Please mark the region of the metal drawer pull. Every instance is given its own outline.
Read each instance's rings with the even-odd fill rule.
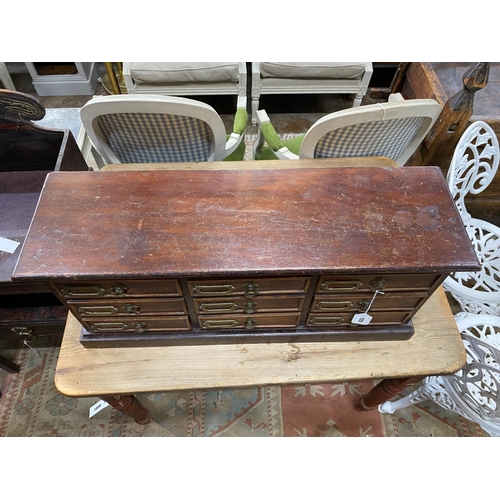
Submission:
[[[229,294],[235,291],[235,287],[230,284],[223,284],[219,285],[197,285],[193,286],[193,293],[202,295],[205,294]]]
[[[78,286],[74,286],[62,286],[61,290],[64,295],[70,297],[99,297],[104,295],[105,291],[103,288],[98,285]]]
[[[325,281],[321,286],[322,291],[354,291],[358,289],[358,288],[364,284],[360,281]]]
[[[370,282],[370,286],[371,285],[373,289],[380,290],[382,290],[386,287],[387,283],[387,279],[386,279],[382,277],[378,277]]]
[[[244,296],[247,298],[251,298],[257,296],[258,294],[257,289],[259,285],[253,282],[249,282],[245,284],[244,283],[243,287],[245,290]]]
[[[311,325],[321,326],[336,325],[345,322],[344,318],[340,317],[313,317],[311,321],[310,322]]]
[[[222,328],[231,328],[236,326],[239,324],[238,321],[234,320],[205,320],[202,325],[203,328],[211,329]]]
[[[118,309],[111,305],[106,306],[83,306],[78,308],[78,312],[83,315],[105,315],[107,314],[112,315],[118,313]]]
[[[116,295],[121,296],[125,295],[127,293],[128,289],[125,285],[120,284],[116,284],[111,287],[110,288],[111,293]]]
[[[32,333],[33,330],[27,327],[14,327],[10,329],[12,330],[11,331],[18,335],[19,339],[25,342],[32,342],[36,340],[36,338]]]
[[[126,330],[128,329],[128,325],[124,323],[120,323],[116,322],[118,323],[93,323],[91,324],[93,329],[97,331],[104,331],[102,332],[111,331],[121,331]]]
[[[142,322],[134,322],[132,326],[134,327],[134,331],[137,333],[141,333],[145,331],[147,327],[147,324]]]
[[[231,312],[237,309],[238,305],[233,302],[228,302],[226,303],[204,303],[200,304],[200,311],[205,312]]]
[[[244,310],[243,312],[246,314],[252,314],[256,312],[255,308],[257,304],[254,302],[250,300],[251,301],[248,301],[243,304]]]
[[[244,324],[244,328],[247,329],[252,329],[256,326],[256,322],[252,319],[249,318],[245,320]]]
[[[126,304],[125,304],[123,308],[126,313],[135,314],[139,314],[140,312],[140,307],[136,305],[128,303]]]
[[[358,302],[358,304],[363,311],[366,312],[369,307],[371,303],[371,300],[369,299],[365,299],[365,300]]]
[[[331,311],[346,310],[353,306],[353,303],[349,301],[337,302],[320,301],[316,304],[315,309],[322,311]]]

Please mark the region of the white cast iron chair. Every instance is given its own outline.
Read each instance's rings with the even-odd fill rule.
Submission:
[[[359,157],[388,157],[402,167],[416,150],[437,119],[442,109],[441,105],[433,99],[422,99],[404,100],[400,94],[389,95],[389,102],[363,106],[343,110],[326,115],[315,123],[306,134],[286,141],[281,141],[264,109],[257,112],[259,127],[257,139],[254,144],[253,153],[256,160]]]
[[[455,273],[444,281],[443,286],[457,301],[463,311],[479,314],[484,313],[500,316],[500,228],[486,221],[472,217],[468,212],[466,206],[466,196],[474,195],[483,192],[493,180],[498,169],[500,152],[496,135],[489,125],[481,121],[476,121],[469,126],[460,139],[456,147],[447,176],[447,181],[452,195],[481,265],[481,271]]]
[[[483,314],[458,313],[455,317],[467,354],[467,363],[463,369],[452,375],[426,377],[418,389],[406,396],[394,402],[386,402],[379,406],[379,412],[391,414],[398,410],[426,400],[432,400],[440,406],[478,424],[491,436],[500,436],[500,317]]]
[[[190,99],[170,96],[131,95],[112,95],[93,98],[81,108],[81,116],[83,127],[98,154],[94,157],[99,168],[107,164],[125,163],[192,162],[218,161],[225,160],[240,161],[244,159],[245,145],[243,140],[248,118],[246,107],[246,97],[239,97],[233,125],[233,132],[227,136],[223,121],[216,111],[210,105]]]
[[[353,107],[360,106],[361,102],[367,91],[373,72],[372,62],[252,62],[252,124],[257,125],[257,111],[259,107],[260,96],[266,94],[355,94]]]
[[[128,94],[152,94],[182,96],[209,95],[233,95],[247,97],[247,77],[246,62],[123,62],[123,77]]]

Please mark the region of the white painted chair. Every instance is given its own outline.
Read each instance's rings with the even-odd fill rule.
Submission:
[[[354,94],[353,108],[359,106],[367,91],[373,72],[372,62],[252,62],[252,73],[251,94],[252,100],[252,124],[257,125],[257,112],[261,95],[270,94]]]
[[[96,97],[82,107],[81,116],[83,127],[98,155],[96,162],[99,168],[106,164],[124,163],[195,162],[230,160],[236,161],[243,160],[245,150],[244,135],[248,119],[245,97],[239,97],[233,127],[233,132],[227,136],[223,120],[210,105],[190,99],[170,96],[130,95],[112,95],[110,96]]]
[[[128,94],[151,94],[182,96],[211,95],[233,95],[247,97],[247,71],[245,62],[123,62],[123,76]]]
[[[379,412],[392,414],[396,411],[427,400],[432,400],[440,406],[478,424],[491,436],[500,436],[500,317],[483,314],[479,315],[467,313],[460,313],[455,316],[467,354],[467,363],[463,369],[451,375],[426,377],[417,390],[399,400],[386,402],[379,406]]]
[[[496,135],[489,125],[481,121],[476,121],[467,128],[456,147],[447,175],[448,185],[482,267],[480,271],[455,273],[444,281],[443,286],[457,301],[463,311],[479,314],[484,313],[500,316],[500,228],[486,221],[472,217],[466,207],[466,196],[475,195],[484,191],[492,181],[498,170],[500,151]]]
[[[257,114],[259,127],[257,139],[254,144],[254,159],[259,160],[317,158],[364,157],[388,157],[402,167],[418,147],[440,114],[442,107],[436,100],[427,99],[404,100],[400,94],[392,94],[389,98],[389,102],[346,109],[325,116],[316,122],[305,135],[282,142],[272,125],[265,110],[259,110]]]
[[[6,65],[4,62],[0,62],[0,81],[3,85],[5,89],[12,90],[16,90]]]

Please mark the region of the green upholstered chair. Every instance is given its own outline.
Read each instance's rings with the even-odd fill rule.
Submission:
[[[392,94],[389,98],[389,102],[351,108],[326,115],[315,123],[306,134],[286,141],[281,140],[273,127],[265,110],[257,111],[259,131],[253,149],[254,160],[314,158],[370,157],[388,157],[401,166],[405,164],[418,147],[437,119],[442,108],[436,100],[427,99],[404,100],[400,94]]]
[[[246,97],[239,97],[231,135],[227,134],[222,119],[212,107],[204,103],[190,99],[170,96],[132,95],[114,95],[110,96],[96,97],[83,106],[80,112],[84,129],[101,160],[95,157],[99,168],[106,164],[125,163],[157,163],[218,161],[227,160],[238,161],[243,160],[245,151],[244,135],[248,119],[246,108]]]

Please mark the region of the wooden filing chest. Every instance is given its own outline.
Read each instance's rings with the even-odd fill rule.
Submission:
[[[385,168],[343,167],[339,168],[302,168],[271,170],[170,170],[55,173],[49,175],[13,277],[15,281],[46,280],[82,324],[81,343],[88,347],[159,345],[221,342],[390,339],[407,339],[413,334],[412,317],[450,272],[476,269],[480,267],[439,167]],[[365,312],[372,318],[369,324],[353,324],[354,317]]]

